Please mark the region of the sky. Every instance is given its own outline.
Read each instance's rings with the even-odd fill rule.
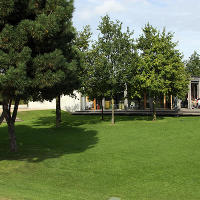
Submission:
[[[97,28],[102,16],[108,14],[112,20],[120,20],[123,24],[124,28],[128,27],[134,31],[134,37],[136,38],[142,34],[142,27],[149,22],[152,25],[160,30],[162,30],[164,26],[167,31],[174,32],[174,40],[178,42],[178,49],[184,54],[184,59],[188,59],[195,50],[200,54],[200,0],[74,0],[75,4],[75,10],[73,18],[73,22],[76,28],[80,31],[86,25],[90,25],[93,33],[94,33],[93,37],[97,38],[98,33]]]

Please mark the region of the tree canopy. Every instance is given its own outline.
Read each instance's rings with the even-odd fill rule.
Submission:
[[[135,82],[139,84],[139,87],[148,92],[150,97],[153,99],[154,111],[154,118],[156,117],[155,108],[157,99],[162,95],[173,95],[178,97],[183,98],[187,92],[188,88],[188,77],[186,72],[184,66],[181,53],[176,49],[177,43],[173,42],[173,34],[170,32],[167,33],[165,29],[161,32],[149,24],[147,24],[143,29],[143,34],[139,37],[137,42],[137,46],[140,52],[141,61],[137,71],[138,73],[137,78]]]
[[[91,97],[94,97],[102,99],[104,97],[108,97],[108,96],[112,98],[112,106],[113,110],[112,119],[112,123],[114,123],[114,100],[116,96],[124,92],[126,88],[126,84],[129,73],[128,72],[133,59],[134,46],[132,37],[133,33],[127,27],[127,30],[123,32],[122,27],[122,23],[117,20],[113,22],[107,14],[102,19],[98,27],[99,35],[97,40],[93,44],[91,48],[88,52],[86,60],[85,74],[83,83],[83,87],[85,91],[85,93]]]
[[[187,71],[191,74],[189,75],[196,77],[194,76],[199,77],[200,77],[200,56],[195,50],[194,52],[186,62],[186,67]]]
[[[42,48],[51,50],[55,50],[52,55],[49,59],[47,54],[41,56],[44,62],[41,62],[40,65],[37,67],[39,71],[38,76],[42,76],[43,68],[46,64],[49,71],[53,71],[54,77],[48,77],[53,79],[46,82],[50,83],[60,77],[59,81],[53,82],[53,84],[45,84],[43,83],[39,85],[40,91],[39,100],[48,100],[50,101],[56,98],[56,123],[57,127],[61,121],[61,110],[60,99],[61,95],[73,95],[74,90],[76,90],[80,87],[80,83],[79,76],[81,70],[79,50],[76,45],[76,31],[72,24],[73,0],[65,6],[66,12],[62,14],[65,20],[61,21],[57,21],[57,25],[60,26],[59,32],[53,37],[48,40],[44,43],[39,46]],[[55,3],[52,8],[57,6]],[[36,59],[36,63],[38,66],[38,62]],[[64,15],[68,14],[68,17]],[[42,68],[40,70],[39,66]]]
[[[71,72],[74,66],[72,60],[71,43],[74,37],[74,30],[71,21],[73,10],[73,0],[68,1],[62,0],[53,1],[51,0],[2,0],[0,4],[0,90],[3,100],[3,113],[7,121],[11,144],[11,150],[15,152],[17,148],[15,135],[14,126],[20,99],[26,100],[31,99],[37,99],[44,94],[46,89],[55,87],[66,80],[67,78],[71,79]],[[16,104],[12,113],[10,108],[12,103]],[[55,92],[48,92],[48,99]],[[65,43],[61,42],[64,38]]]

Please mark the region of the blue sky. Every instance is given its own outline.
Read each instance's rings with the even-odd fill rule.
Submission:
[[[113,20],[117,19],[123,22],[124,27],[129,26],[131,30],[134,30],[136,39],[141,33],[141,28],[148,22],[154,26],[161,30],[165,26],[167,31],[175,32],[175,41],[178,41],[179,43],[178,47],[185,57],[186,60],[193,52],[195,50],[200,53],[200,0],[75,0],[75,11],[73,20],[75,27],[80,31],[84,25],[90,25],[94,34],[94,37],[96,37],[98,33],[96,30],[100,20],[105,14],[109,14]]]

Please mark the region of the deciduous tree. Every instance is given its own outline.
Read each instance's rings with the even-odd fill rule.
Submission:
[[[143,29],[143,34],[139,37],[137,46],[141,53],[141,60],[140,65],[138,69],[137,82],[143,90],[148,92],[153,101],[153,120],[156,120],[156,105],[157,101],[161,95],[172,95],[176,96],[180,98],[184,97],[187,92],[188,88],[188,77],[184,67],[184,64],[182,60],[182,54],[176,49],[177,45],[173,40],[173,34],[170,32],[167,33],[165,29],[161,32],[149,24],[147,24]]]
[[[194,52],[190,57],[188,61],[186,61],[186,67],[187,71],[192,75],[190,76],[195,76],[200,77],[200,56],[195,50]]]
[[[106,77],[106,84],[108,85],[103,88],[107,88],[107,93],[112,99],[112,124],[114,124],[114,108],[115,110],[114,100],[117,95],[123,93],[126,88],[127,77],[127,73],[133,58],[131,55],[134,50],[133,39],[132,37],[133,33],[128,29],[123,33],[122,27],[122,23],[119,21],[112,21],[108,15],[105,15],[102,19],[98,28],[100,33],[97,41],[95,44],[96,52],[98,53],[97,58],[99,64],[98,67],[102,66],[102,69],[104,73],[103,77]]]

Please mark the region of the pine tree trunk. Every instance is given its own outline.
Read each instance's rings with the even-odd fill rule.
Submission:
[[[61,106],[60,101],[60,97],[59,95],[56,99],[56,127],[59,127],[61,122]]]
[[[103,104],[102,106],[101,115],[101,119],[104,120],[104,114],[103,109],[104,111]]]
[[[12,152],[17,152],[17,145],[16,141],[15,128],[14,124],[11,119],[11,122],[8,123],[8,131],[10,139],[10,147]]]
[[[152,104],[153,102],[153,121],[156,121],[157,117],[156,112],[156,100],[154,98]]]
[[[1,125],[4,119],[4,113],[3,111],[0,117],[0,125]]]
[[[115,107],[114,103],[114,99],[112,97],[112,124],[115,124],[115,119],[114,116],[115,118],[114,113],[114,105]]]
[[[20,102],[20,98],[16,97],[15,102],[13,113],[11,115],[11,109],[10,111],[12,101],[11,100],[8,105],[8,102],[4,102],[3,105],[3,110],[4,116],[6,120],[8,127],[8,131],[10,139],[10,148],[11,152],[17,152],[17,147],[15,131],[15,123],[17,115],[19,103]]]

